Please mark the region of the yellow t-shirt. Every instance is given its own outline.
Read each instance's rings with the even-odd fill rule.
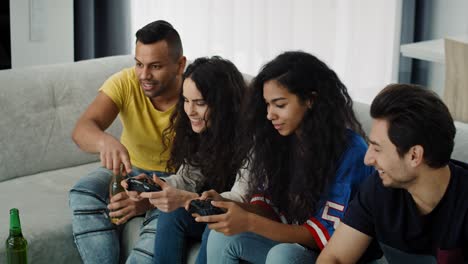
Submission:
[[[121,142],[128,150],[132,164],[137,167],[147,170],[165,171],[170,152],[170,145],[167,150],[163,152],[164,148],[162,141],[162,134],[165,128],[169,127],[169,118],[175,108],[175,105],[166,111],[162,112],[155,109],[150,100],[143,92],[140,86],[133,67],[122,70],[110,77],[102,86],[99,90],[103,92],[110,97],[120,110],[119,114],[123,127],[121,138]]]

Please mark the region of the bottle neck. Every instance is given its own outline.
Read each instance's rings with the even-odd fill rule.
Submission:
[[[118,182],[120,185],[120,181],[122,181],[124,177],[123,175],[124,173],[124,169],[122,164],[120,164],[120,166],[119,173],[115,174],[113,174],[113,180]]]
[[[114,174],[113,175],[113,182],[116,182],[120,184],[121,180],[122,182],[123,177],[121,173],[116,174],[118,175]]]
[[[14,208],[10,210],[10,235],[12,235],[16,236],[21,235],[22,231],[21,230],[21,226],[20,221],[19,214],[18,210]]]
[[[22,235],[22,233],[21,229],[11,229],[10,227],[10,236],[19,237],[23,236]]]

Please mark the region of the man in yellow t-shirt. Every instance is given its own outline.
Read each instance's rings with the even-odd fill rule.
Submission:
[[[147,199],[138,202],[132,201],[124,191],[109,199],[109,184],[113,173],[118,173],[122,163],[126,174],[133,176],[143,173],[150,175],[154,173],[163,177],[171,146],[164,147],[162,140],[163,132],[169,125],[169,119],[179,99],[183,72],[186,63],[179,34],[168,22],[160,20],[150,23],[136,32],[135,67],[125,69],[113,75],[104,83],[95,99],[78,120],[72,135],[73,140],[82,150],[92,153],[99,153],[102,166],[79,180],[70,191],[70,206],[73,211],[72,222],[74,239],[84,263],[119,263],[120,248],[118,229],[110,222],[109,217],[120,217],[117,225],[123,225],[132,217],[146,213],[146,220],[139,238],[127,261],[131,263],[151,263],[156,225],[157,210],[152,208]],[[115,120],[119,114],[123,127],[121,138],[117,139],[105,131]]]

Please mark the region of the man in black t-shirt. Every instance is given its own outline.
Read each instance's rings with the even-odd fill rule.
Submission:
[[[316,263],[355,263],[363,253],[374,238],[378,241],[389,263],[468,263],[468,165],[450,159],[454,144],[455,128],[448,109],[435,93],[416,85],[395,84],[388,86],[377,95],[371,106],[372,126],[369,138],[369,146],[364,162],[375,167],[376,172],[363,183],[358,193],[350,205],[344,219],[319,257]]]

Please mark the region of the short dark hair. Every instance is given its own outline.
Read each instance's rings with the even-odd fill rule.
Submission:
[[[421,145],[424,150],[424,159],[427,165],[433,168],[439,168],[448,164],[454,145],[454,139],[456,131],[453,120],[447,107],[435,93],[419,85],[405,84],[390,84],[383,89],[376,97],[371,104],[370,113],[373,119],[385,119],[388,123],[388,134],[390,141],[395,145],[400,158],[411,149],[410,148],[416,145]]]
[[[169,22],[162,20],[158,20],[148,24],[136,32],[136,41],[145,44],[151,44],[162,40],[166,41],[169,48],[170,55],[174,60],[178,60],[183,54],[183,50],[182,43],[180,37],[178,33]]]

